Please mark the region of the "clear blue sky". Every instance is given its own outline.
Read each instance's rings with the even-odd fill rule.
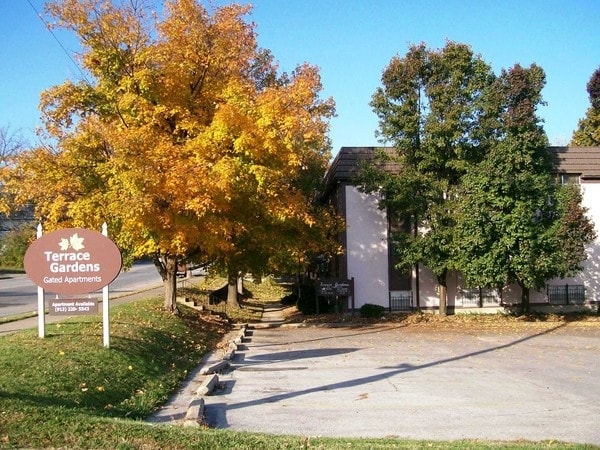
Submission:
[[[534,62],[545,69],[547,81],[543,94],[547,105],[540,110],[551,144],[566,144],[590,105],[585,86],[594,70],[600,66],[600,0],[255,0],[250,20],[256,23],[260,46],[271,50],[283,70],[290,71],[305,61],[320,67],[325,96],[333,96],[337,105],[337,117],[331,121],[331,134],[334,154],[343,146],[378,145],[374,132],[379,126],[369,104],[372,95],[380,83],[381,73],[394,55],[404,55],[410,44],[424,42],[431,48],[442,48],[447,39],[468,44],[498,71],[518,63],[527,66]],[[28,138],[40,123],[37,106],[41,91],[68,78],[80,78],[79,71],[36,15],[27,0],[0,0],[0,126],[10,126],[11,132],[20,131]],[[59,33],[58,38],[67,49],[74,50],[77,44],[69,34]],[[43,11],[43,0],[30,0],[39,12]],[[219,0],[217,4],[229,3]]]

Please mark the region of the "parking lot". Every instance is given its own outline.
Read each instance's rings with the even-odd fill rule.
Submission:
[[[296,327],[258,328],[250,331],[228,370],[220,375],[218,389],[206,397],[205,419],[210,427],[306,436],[395,437],[435,440],[477,439],[498,440],[554,440],[583,443],[600,444],[600,327],[558,323],[531,324],[525,323],[500,328],[399,323],[384,325],[339,327]]]

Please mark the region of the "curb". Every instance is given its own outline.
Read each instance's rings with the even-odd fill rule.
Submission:
[[[196,397],[191,401],[184,419],[183,426],[186,427],[191,427],[200,426],[202,418],[204,414],[204,399],[200,397]]]
[[[210,376],[205,378],[204,382],[200,385],[196,391],[196,396],[201,397],[205,395],[210,394],[218,383],[218,377],[215,373]]]
[[[205,401],[203,397],[210,394],[218,384],[219,380],[217,374],[230,366],[230,362],[235,357],[235,353],[243,341],[248,328],[248,324],[242,324],[238,332],[233,334],[234,338],[230,341],[226,351],[221,360],[203,368],[199,373],[206,376],[203,381],[196,391],[195,396],[190,402],[183,423],[183,427],[200,427],[203,423]]]

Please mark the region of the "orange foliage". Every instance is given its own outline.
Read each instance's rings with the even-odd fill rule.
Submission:
[[[309,200],[329,161],[328,122],[334,111],[333,100],[320,98],[321,84],[317,68],[304,64],[290,75],[279,75],[270,54],[257,47],[254,26],[244,19],[250,8],[236,5],[225,6],[209,11],[194,0],[167,0],[161,15],[155,18],[146,3],[93,0],[62,0],[49,4],[48,11],[61,26],[74,31],[80,39],[83,51],[79,57],[87,79],[67,82],[43,92],[41,102],[47,146],[24,153],[4,182],[20,203],[33,202],[46,230],[71,225],[98,229],[105,220],[116,243],[134,256],[159,255],[179,259],[194,255],[200,259],[220,261],[241,270],[270,270],[276,261],[301,260],[312,242],[316,247],[324,246],[323,238],[335,217],[328,211],[317,212]]]

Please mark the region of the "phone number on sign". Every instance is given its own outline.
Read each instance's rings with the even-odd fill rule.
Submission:
[[[51,301],[49,305],[49,310],[50,314],[93,314],[97,313],[98,307],[98,303],[96,299],[85,299],[87,300],[71,301]]]
[[[84,306],[81,306],[77,307],[55,307],[54,310],[56,312],[87,312],[92,311],[92,308],[88,306],[82,307]]]

